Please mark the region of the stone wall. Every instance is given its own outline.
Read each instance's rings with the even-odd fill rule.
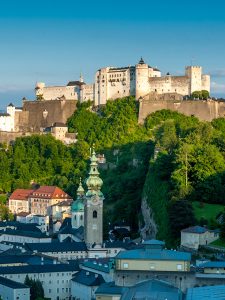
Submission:
[[[19,127],[19,131],[25,131],[38,132],[42,128],[52,126],[56,122],[66,123],[67,119],[72,115],[76,108],[77,100],[52,100],[50,101],[24,101],[23,106],[23,110],[17,118],[17,122],[16,126]]]
[[[139,103],[139,123],[142,124],[147,116],[152,113],[159,110],[166,109],[179,112],[189,116],[193,115],[197,117],[203,121],[211,121],[215,118],[224,117],[225,115],[225,102],[219,102],[211,100],[203,101],[205,100],[186,100],[178,101],[180,100],[174,101],[158,100],[141,100]]]

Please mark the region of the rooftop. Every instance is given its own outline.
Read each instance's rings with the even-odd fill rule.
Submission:
[[[21,289],[30,288],[24,284],[20,283],[17,282],[3,277],[1,275],[0,277],[0,285],[3,285],[13,289]]]
[[[84,82],[78,81],[69,81],[67,85],[68,86],[80,86],[86,84]]]
[[[15,229],[6,228],[5,230],[0,230],[0,235],[6,234],[7,235],[23,236],[25,237],[42,238],[49,238],[49,236],[48,236],[44,233],[36,231],[27,231]]]
[[[32,198],[33,197],[49,199],[53,199],[51,198],[57,199],[55,198],[61,199],[65,198],[66,199],[72,199],[68,194],[63,191],[63,190],[56,186],[42,186],[35,190],[31,193]]]
[[[152,240],[146,240],[141,244],[148,245],[154,245],[165,246],[165,242],[158,240],[154,239],[150,239]]]
[[[44,243],[27,243],[26,246],[27,250],[36,251],[41,253],[48,252],[59,252],[78,251],[87,251],[87,248],[85,243],[83,242],[60,242],[56,241],[58,242]]]
[[[90,260],[92,261],[88,260],[90,261],[85,261],[83,264],[84,267],[89,268],[95,270],[102,271],[100,272],[108,273],[110,272],[110,268],[108,263],[104,263],[101,261],[93,260],[95,261]]]
[[[204,300],[208,299],[213,300],[224,300],[225,298],[225,285],[216,285],[214,286],[206,286],[202,287],[190,288],[187,290],[187,293],[186,300]]]
[[[78,269],[76,265],[68,264],[48,264],[44,265],[32,265],[18,266],[0,267],[0,274],[20,274],[39,273],[45,273],[64,272],[71,272],[78,271]]]
[[[11,195],[9,198],[9,200],[24,200],[28,201],[28,199],[29,195],[35,190],[29,189],[16,189]]]
[[[187,228],[182,230],[182,232],[193,233],[202,234],[210,230],[207,229],[207,228],[199,226],[191,226],[193,227],[189,227]]]
[[[108,283],[104,283],[99,286],[96,291],[96,294],[100,295],[103,294],[118,295],[122,295],[122,293],[128,289],[127,287],[117,286],[116,287],[115,282],[110,282]]]
[[[116,259],[125,259],[144,260],[171,260],[178,261],[176,260],[190,261],[191,259],[191,253],[169,250],[154,249],[154,250],[148,249],[150,250],[142,249],[134,249],[136,250],[123,251],[119,253],[116,257]]]
[[[164,281],[153,279],[154,280],[150,280],[139,283],[133,286],[128,288],[123,294],[120,300],[141,299],[146,299],[157,300],[161,299],[174,300],[181,300],[182,298],[182,293],[179,289]],[[149,295],[151,295],[150,299]]]
[[[53,127],[69,127],[65,124],[60,122],[55,122],[53,125]]]
[[[225,261],[209,261],[211,262],[207,262],[200,265],[199,267],[206,268],[225,268]]]
[[[98,286],[105,282],[105,281],[102,276],[102,275],[94,273],[95,272],[85,271],[87,270],[82,270],[75,274],[75,275],[72,280],[74,282],[75,282],[88,286]]]

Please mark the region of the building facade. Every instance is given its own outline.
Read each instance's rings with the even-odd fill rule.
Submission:
[[[46,215],[49,208],[51,206],[58,203],[62,202],[66,200],[71,200],[72,198],[66,193],[61,189],[55,186],[41,186],[41,187],[36,190],[35,190],[29,195],[30,211],[33,215],[34,214]]]
[[[17,214],[23,212],[29,213],[30,211],[29,198],[30,194],[35,190],[27,189],[16,189],[11,195],[9,198],[9,209],[12,213]]]
[[[194,226],[182,230],[181,233],[181,246],[197,250],[199,247],[200,246],[209,244],[218,239],[219,239],[219,231],[217,230],[210,230],[204,227],[198,226]]]
[[[94,84],[87,85],[83,82],[83,78],[81,76],[80,81],[71,81],[65,86],[52,86],[46,87],[44,83],[37,83],[36,88],[36,96],[45,100],[52,100],[64,98],[68,100],[74,99],[82,102],[89,100],[94,101],[95,106],[106,104],[107,100],[112,100],[128,96],[135,96],[137,100],[151,93],[164,94],[178,94],[184,96],[190,96],[195,91],[207,90],[210,93],[210,76],[202,73],[202,66],[187,66],[185,69],[185,74],[181,76],[173,76],[168,73],[164,76],[162,76],[161,71],[157,68],[149,65],[141,58],[139,62],[135,66],[119,67],[105,67],[98,70],[95,75]]]

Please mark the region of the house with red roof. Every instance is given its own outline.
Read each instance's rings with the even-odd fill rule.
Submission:
[[[30,208],[30,212],[34,214],[46,215],[47,213],[48,208],[51,206],[67,200],[72,200],[72,199],[68,194],[58,187],[54,186],[42,186],[32,192],[29,196]]]
[[[9,208],[12,213],[17,214],[22,212],[25,213],[29,213],[29,195],[35,190],[27,189],[16,189],[11,195],[9,198]]]

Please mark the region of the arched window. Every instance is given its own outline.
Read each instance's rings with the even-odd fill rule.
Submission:
[[[93,218],[97,218],[97,211],[93,211]]]
[[[83,215],[80,215],[80,220],[83,220]]]
[[[75,221],[76,219],[76,214],[74,217]]]

